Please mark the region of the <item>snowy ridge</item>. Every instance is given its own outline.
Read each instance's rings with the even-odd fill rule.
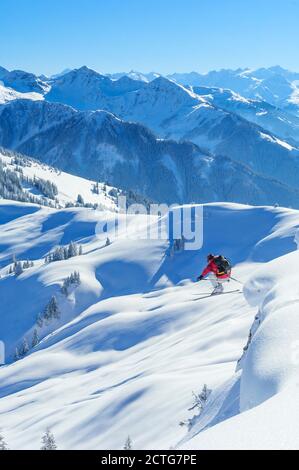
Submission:
[[[0,82],[0,104],[3,104],[16,99],[40,100],[44,99],[42,94],[41,93],[33,92],[21,93],[17,91],[12,88],[2,86],[1,81]]]

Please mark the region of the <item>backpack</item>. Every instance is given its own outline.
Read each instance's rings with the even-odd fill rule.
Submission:
[[[231,270],[231,264],[228,259],[221,255],[219,255],[214,257],[214,261],[217,266],[219,275],[220,274],[228,274]]]

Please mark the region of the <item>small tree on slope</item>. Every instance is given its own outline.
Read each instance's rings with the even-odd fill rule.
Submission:
[[[5,441],[4,440],[3,436],[0,433],[0,450],[9,450]]]
[[[19,351],[20,358],[21,357],[25,356],[28,352],[30,348],[29,347],[28,342],[26,337],[24,337],[20,348]]]
[[[198,394],[197,394],[193,392],[193,401],[194,399],[193,406],[188,410],[190,411],[196,408],[198,408],[200,412],[202,411],[211,392],[210,388],[209,390],[206,384],[204,384],[202,391]]]
[[[128,436],[125,442],[123,449],[126,450],[132,450],[132,441],[130,437],[131,436]]]
[[[51,299],[49,302],[46,306],[43,313],[43,318],[47,321],[51,320],[52,318],[59,319],[60,317],[60,313],[56,297],[54,296],[53,295]]]
[[[49,428],[48,428],[42,438],[42,445],[41,450],[57,450],[57,447],[53,433],[52,434]]]
[[[211,393],[211,391],[207,386],[205,383],[202,389],[202,390],[199,394],[192,392],[193,398],[193,405],[187,410],[190,411],[196,409],[198,410],[198,414],[193,416],[192,418],[188,418],[187,420],[179,422],[180,426],[187,426],[189,431],[191,429],[196,422],[198,418],[201,414]]]
[[[37,329],[35,328],[34,330],[32,339],[31,344],[32,348],[33,348],[39,343],[39,339]]]

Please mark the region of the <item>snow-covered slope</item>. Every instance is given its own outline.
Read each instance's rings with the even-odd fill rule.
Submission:
[[[22,93],[18,92],[12,88],[7,87],[3,86],[0,81],[0,104],[1,104],[17,99],[41,100],[43,99],[43,95],[39,93],[35,92],[30,92]]]
[[[35,198],[37,198],[36,202],[45,205],[63,207],[77,204],[78,194],[82,197],[85,204],[90,204],[112,210],[116,210],[116,198],[108,195],[112,192],[115,193],[116,189],[105,184],[90,180],[85,179],[59,170],[19,154],[0,148],[0,166],[5,175],[6,170],[12,175],[11,181],[16,179],[17,191],[11,186],[10,191],[6,196],[12,199],[15,192],[15,199],[26,200],[26,195],[33,203]],[[46,192],[42,193],[42,185],[37,183],[42,181],[50,183],[54,185],[54,191],[50,191],[51,197]],[[0,197],[4,196],[1,185],[2,181],[0,177]],[[7,184],[6,190],[9,185]]]
[[[202,417],[180,445],[184,448],[209,449],[213,448],[236,449],[298,449],[299,415],[298,384],[299,358],[298,282],[297,268],[299,260],[299,252],[295,250],[268,263],[257,271],[245,285],[245,296],[250,305],[256,308],[257,313],[250,334],[248,343],[238,366],[239,370],[231,380],[230,387],[220,387],[217,399],[222,402],[222,417],[220,404],[216,418],[210,414],[215,411],[216,397],[212,397]],[[281,243],[286,232],[281,225],[281,241],[275,240],[273,234],[268,237],[273,249]],[[298,224],[295,223],[293,228],[294,240],[298,240]],[[238,399],[238,406],[233,410],[233,398]],[[217,423],[221,423],[201,433],[199,431]],[[265,241],[258,249],[265,249]],[[228,421],[221,421],[232,416]]]
[[[202,250],[177,252],[168,257],[168,241],[131,240],[122,236],[105,247],[105,236],[95,236],[97,223],[105,221],[109,213],[79,208],[57,210],[7,201],[1,204],[1,227],[0,236],[2,269],[0,282],[1,306],[1,335],[6,344],[7,361],[11,362],[14,349],[25,336],[30,344],[37,317],[53,294],[57,296],[61,317],[38,329],[40,341],[24,358],[0,368],[0,407],[2,432],[12,448],[38,448],[41,435],[48,426],[52,429],[60,448],[121,448],[129,433],[135,448],[168,448],[182,442],[181,446],[200,447],[199,439],[206,434],[196,435],[194,442],[179,423],[190,415],[187,409],[192,405],[192,391],[200,391],[205,382],[213,391],[230,390],[234,382],[234,371],[256,311],[256,305],[249,306],[243,296],[237,293],[197,300],[200,295],[210,290],[208,283],[196,284],[191,283],[204,263],[204,253],[217,250],[230,257],[235,266],[234,275],[244,281],[251,275],[257,280],[247,284],[246,297],[262,299],[256,295],[257,287],[275,289],[275,267],[297,255],[290,252],[296,249],[294,235],[299,224],[298,211],[262,207],[258,208],[229,204],[209,204],[204,207],[204,245]],[[242,366],[257,384],[257,394],[250,388],[236,396],[246,409],[248,399],[253,407],[261,401],[263,384],[262,371],[267,375],[265,356],[261,355],[255,372],[249,354]],[[45,264],[43,258],[55,246],[69,243],[73,239],[83,244],[83,255],[69,259]],[[18,277],[7,273],[7,265],[13,252],[19,260],[30,258],[35,264]],[[70,291],[67,297],[59,291],[63,281],[74,269],[80,272],[81,284]],[[254,274],[261,264],[280,256],[277,260],[269,263],[271,286],[265,274]],[[133,230],[142,223],[141,216],[129,218],[129,224]],[[270,389],[277,391],[275,369],[269,379]],[[274,328],[279,346],[279,322]],[[270,364],[273,357],[269,349],[266,360]],[[292,403],[285,413],[290,413],[296,405]],[[289,367],[287,355],[282,366]],[[253,410],[263,420],[258,407]],[[266,338],[262,340],[265,348],[270,339]],[[209,414],[218,413],[215,405]],[[286,446],[292,446],[292,441],[287,439]],[[229,432],[239,433],[239,427]],[[256,348],[254,340],[249,348]],[[271,442],[277,443],[276,435]]]

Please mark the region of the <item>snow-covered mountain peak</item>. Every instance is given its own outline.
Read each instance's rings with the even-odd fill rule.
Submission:
[[[124,76],[126,76],[134,80],[141,81],[147,83],[148,83],[158,77],[162,75],[161,74],[154,72],[144,73],[132,70],[129,72],[124,72],[108,74],[106,75],[113,79],[118,79]]]
[[[59,77],[51,82],[51,88],[46,97],[47,101],[65,103],[80,110],[86,110],[107,109],[109,100],[114,97],[142,88],[146,84],[142,81],[134,80],[128,77],[121,77],[116,80],[112,79],[107,76],[94,71],[85,66],[75,69]]]
[[[52,80],[52,86],[79,86],[84,87],[91,83],[93,85],[104,83],[109,81],[108,77],[87,67],[88,66],[83,66],[77,69],[73,69],[57,77]]]
[[[190,90],[186,88],[182,85],[177,83],[174,81],[162,76],[155,79],[148,84],[147,89],[155,91],[155,93],[168,94],[173,94],[174,98],[179,96],[183,99],[188,100],[188,98],[202,102],[205,101],[201,98],[200,98]]]
[[[82,114],[82,119],[92,120],[98,128],[99,125],[99,127],[112,125],[122,121],[121,119],[110,112],[102,110],[98,110],[94,111],[87,111]]]
[[[24,93],[33,92],[44,94],[49,90],[49,83],[45,82],[39,78],[35,75],[31,73],[20,70],[13,70],[13,71],[2,73],[0,78],[4,85],[8,87],[12,88],[18,92]]]

